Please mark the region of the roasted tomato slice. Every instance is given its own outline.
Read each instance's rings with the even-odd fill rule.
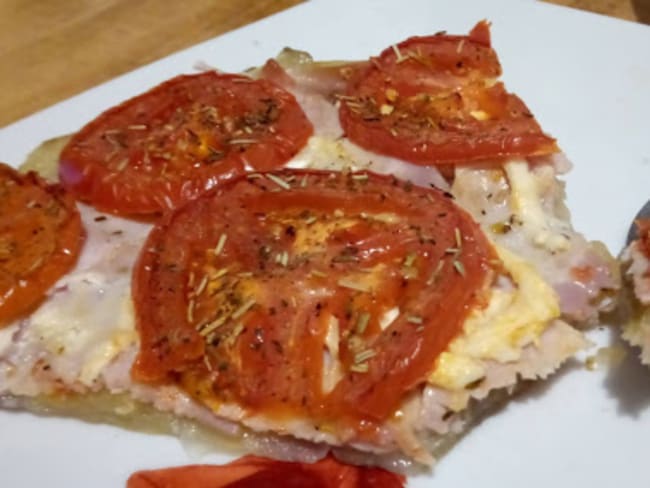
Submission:
[[[75,264],[84,240],[84,232],[74,200],[60,185],[49,185],[33,172],[22,174],[10,167],[0,163],[0,252],[0,327],[28,312],[42,300],[46,291]]]
[[[554,139],[544,134],[526,105],[515,95],[507,92],[502,83],[495,81],[502,71],[495,52],[490,45],[489,25],[482,21],[466,36],[437,35],[425,37],[414,37],[389,48],[351,78],[340,105],[340,120],[348,138],[365,148],[423,165],[446,164],[518,156],[540,155],[557,151]]]
[[[437,190],[420,188],[383,175],[286,170],[278,173],[252,174],[229,183],[175,211],[151,230],[133,274],[133,294],[141,346],[132,374],[139,381],[178,381],[188,392],[207,404],[230,402],[271,415],[298,413],[320,421],[335,422],[341,419],[384,419],[393,413],[407,393],[423,383],[433,368],[437,357],[460,332],[471,306],[478,305],[491,273],[494,252],[476,223],[446,195]]]
[[[121,214],[151,214],[175,207],[234,175],[243,172],[245,164],[260,170],[280,167],[303,147],[313,130],[311,124],[292,95],[268,81],[251,79],[243,76],[207,72],[176,77],[103,113],[80,130],[61,152],[59,172],[62,183],[81,199],[101,209]]]
[[[282,462],[254,456],[247,456],[222,466],[196,465],[137,472],[128,479],[127,488],[267,488],[275,487],[296,488],[399,488],[404,486],[404,477],[379,468],[346,465],[329,456],[315,463]]]

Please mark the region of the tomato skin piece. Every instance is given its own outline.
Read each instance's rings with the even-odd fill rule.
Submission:
[[[28,313],[40,303],[48,289],[75,264],[85,239],[85,233],[73,197],[57,184],[49,184],[33,172],[23,174],[0,162],[0,268],[0,327],[7,325],[12,321]]]
[[[296,170],[268,174],[262,173],[236,179],[170,214],[152,230],[135,267],[132,290],[141,345],[132,373],[137,381],[177,383],[200,401],[235,402],[252,411],[278,416],[301,413],[319,421],[352,423],[382,421],[392,414],[406,394],[423,383],[434,366],[435,359],[461,330],[469,309],[481,305],[479,298],[490,279],[494,252],[477,224],[440,191],[415,187],[388,176]],[[322,389],[323,350],[331,318],[336,317],[340,328],[339,355],[344,375],[331,391]],[[397,306],[403,312],[387,329],[380,326],[380,317]]]
[[[222,182],[243,173],[246,164],[262,171],[280,167],[302,148],[314,130],[292,94],[268,81],[210,71],[193,75],[182,75],[169,80],[104,112],[75,134],[60,155],[59,174],[62,183],[79,198],[102,210],[125,215],[140,215],[158,213],[174,208]]]
[[[471,41],[478,43],[483,44],[489,47],[491,46],[490,23],[485,20],[480,21],[473,27],[468,36]]]
[[[634,222],[637,228],[638,238],[642,250],[645,254],[648,259],[650,259],[650,219],[639,219]]]
[[[269,488],[273,487],[294,488],[308,487],[313,488],[403,488],[405,481],[403,476],[378,468],[346,465],[329,456],[313,464],[305,463],[276,461],[255,456],[247,456],[222,466],[196,465],[139,472],[132,475],[127,482],[127,488],[184,488],[190,486],[194,488]]]
[[[361,70],[351,79],[339,111],[341,123],[348,138],[366,149],[400,158],[422,165],[439,165],[548,154],[558,150],[554,139],[544,134],[526,105],[515,95],[507,92],[503,84],[496,81],[502,70],[495,52],[490,46],[489,25],[484,21],[474,27],[468,36],[439,35],[410,38],[383,51],[365,70]]]

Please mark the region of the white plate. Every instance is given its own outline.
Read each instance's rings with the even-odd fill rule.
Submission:
[[[286,45],[308,50],[320,59],[364,58],[410,35],[446,30],[464,34],[479,18],[493,21],[493,42],[502,60],[505,83],[528,103],[545,129],[555,135],[576,167],[567,178],[569,199],[575,226],[592,239],[601,239],[617,254],[633,214],[650,195],[650,27],[528,1],[465,1],[324,0],[314,1],[181,52],[109,82],[0,130],[0,159],[16,165],[42,140],[75,130],[106,107],[180,72],[191,72],[195,62],[203,61],[234,72],[262,62]],[[631,355],[617,371],[588,372],[579,364],[510,403],[508,407],[473,430],[442,461],[431,476],[409,479],[409,487],[425,487],[433,481],[446,487],[584,487],[650,487],[648,460],[650,433],[650,371],[642,369]],[[0,484],[5,487],[120,487],[133,470],[193,462],[175,438],[137,434],[107,426],[0,411]],[[595,331],[594,339],[607,343],[607,333]]]

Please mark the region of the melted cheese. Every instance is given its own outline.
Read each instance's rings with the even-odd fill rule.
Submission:
[[[128,275],[112,280],[110,276],[90,272],[72,275],[65,285],[66,289],[58,293],[55,299],[50,300],[35,312],[31,319],[30,333],[40,341],[42,346],[49,354],[48,362],[72,382],[78,381],[87,386],[91,386],[107,364],[120,352],[138,339],[134,327],[134,320]]]
[[[314,248],[320,247],[327,239],[330,235],[338,231],[355,226],[355,220],[340,218],[329,221],[324,221],[320,220],[316,221],[310,225],[304,224],[299,224],[296,229],[296,233],[295,240],[293,244],[293,252],[297,253],[308,252],[313,252]]]
[[[83,208],[84,220],[89,231],[89,239],[77,269],[57,285],[64,291],[53,293],[33,315],[24,341],[37,346],[34,350],[51,364],[54,374],[70,384],[79,383],[91,387],[106,366],[121,352],[137,341],[130,292],[130,275],[134,259],[148,227],[111,217],[101,224],[92,219],[98,214],[91,209]],[[463,334],[454,340],[433,366],[429,382],[450,391],[459,411],[466,405],[466,388],[485,376],[485,361],[509,362],[519,359],[523,347],[536,342],[550,321],[559,316],[558,299],[553,291],[530,265],[511,252],[496,248],[515,285],[512,289],[493,288],[486,308],[472,312],[465,324]],[[555,225],[545,212],[540,201],[541,184],[525,162],[510,162],[505,167],[511,189],[510,206],[536,244],[551,250],[561,250],[567,245],[566,238],[553,230]],[[303,151],[290,163],[292,167],[371,169],[380,172],[383,164],[391,171],[395,169],[394,160],[366,152],[345,142],[314,136]],[[322,389],[329,392],[344,377],[339,357],[340,331],[338,321],[333,316],[328,322]],[[337,230],[354,224],[352,220],[341,218],[330,222],[318,222],[311,226],[297,229],[294,251],[306,250]],[[422,168],[400,162],[399,168],[408,168],[396,176],[427,184],[432,181],[443,188],[446,184],[434,168]],[[382,269],[379,265],[370,272],[351,274],[350,280],[371,289],[381,280]],[[0,350],[10,349],[15,327],[0,331]],[[381,329],[388,327],[401,312],[397,307],[385,312],[380,321]],[[387,214],[373,214],[366,218],[392,221],[394,216]],[[307,294],[328,292],[304,286]],[[256,294],[253,284],[247,284],[247,294]],[[132,247],[123,247],[127,241]]]
[[[339,358],[339,344],[340,338],[339,321],[335,316],[330,316],[328,320],[328,330],[325,339],[326,350],[324,354],[323,368],[322,387],[324,393],[330,393],[343,377],[343,370],[341,362]]]
[[[345,167],[353,169],[358,169],[369,164],[360,164],[358,159],[351,156],[343,143],[339,140],[332,140],[331,138],[318,136],[313,136],[308,140],[307,144],[291,163],[291,167],[304,167],[320,169],[339,169]]]
[[[537,179],[525,161],[512,161],[504,165],[511,189],[511,206],[518,219],[522,224],[525,231],[536,246],[544,248],[552,252],[568,250],[570,244],[568,238],[560,233],[553,230],[554,224],[543,210],[541,197]]]
[[[492,290],[487,308],[473,311],[465,323],[463,334],[452,342],[447,350],[439,357],[434,370],[429,379],[432,384],[451,390],[460,390],[485,376],[484,360],[492,360],[500,362],[516,361],[520,358],[522,348],[537,341],[549,322],[560,315],[559,303],[555,292],[539,275],[532,266],[508,250],[495,246],[499,256],[515,285],[511,290],[496,288]]]
[[[399,307],[393,307],[387,311],[380,317],[379,322],[381,330],[385,330],[397,319],[400,314],[400,310]]]
[[[34,313],[29,334],[48,354],[48,360],[60,376],[70,383],[79,382],[90,387],[109,362],[137,340],[130,297],[130,265],[116,269],[102,265],[102,260],[96,260],[86,269],[72,273],[59,284],[64,290],[55,294]],[[447,351],[439,357],[430,379],[431,383],[449,390],[460,390],[485,376],[484,360],[488,359],[504,362],[518,359],[523,347],[537,340],[549,321],[560,314],[556,295],[528,263],[505,249],[497,248],[499,255],[516,286],[509,290],[496,288],[492,291],[488,306],[473,313],[466,322],[463,335],[452,342]],[[338,356],[339,324],[329,321],[326,342],[326,363],[323,375],[323,388],[330,391],[343,376]],[[349,278],[371,288],[376,285],[382,274],[381,265],[361,273],[352,274]],[[387,327],[399,313],[399,309],[391,309],[381,318],[382,328]],[[334,230],[325,226],[316,233],[328,233]],[[346,219],[332,222],[339,227]],[[309,237],[314,237],[312,228]]]
[[[387,174],[418,185],[424,187],[431,185],[446,190],[450,189],[448,183],[436,167],[413,164],[400,159],[371,152],[366,150],[344,138],[336,138],[314,135],[309,139],[307,144],[286,166],[293,168],[311,168],[321,170],[341,170],[362,171],[366,170],[381,174]]]
[[[81,204],[80,211],[87,234],[86,242],[75,268],[57,282],[39,308],[25,321],[19,321],[4,329],[0,337],[0,353],[9,367],[0,370],[0,388],[17,395],[34,395],[60,388],[62,384],[75,391],[94,390],[101,387],[101,376],[116,357],[138,342],[131,296],[131,272],[137,255],[149,229],[149,225],[102,214]]]

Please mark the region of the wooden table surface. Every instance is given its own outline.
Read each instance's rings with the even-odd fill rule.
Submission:
[[[298,4],[302,0],[192,0],[176,2],[157,0],[1,0],[0,5],[0,127],[114,77],[179,50]],[[650,0],[547,0],[553,3],[579,8],[639,22],[650,23]]]

